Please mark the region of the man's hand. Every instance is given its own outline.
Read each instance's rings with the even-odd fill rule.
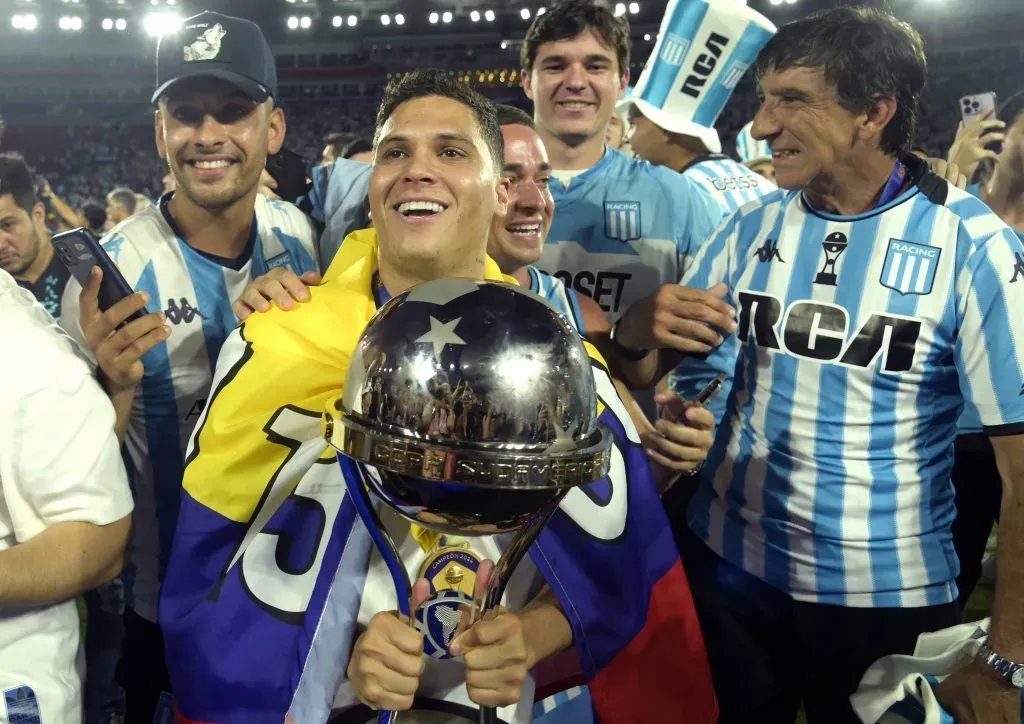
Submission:
[[[108,394],[113,396],[135,387],[143,377],[144,369],[141,359],[145,353],[169,337],[171,331],[165,324],[165,316],[161,313],[151,313],[118,329],[121,324],[136,312],[144,309],[150,297],[144,292],[134,294],[119,301],[104,312],[100,311],[98,297],[103,275],[100,267],[94,267],[80,295],[80,322],[86,344],[95,356],[106,383]]]
[[[968,180],[964,173],[962,173],[956,163],[951,162],[938,158],[928,158],[927,162],[930,169],[933,173],[946,180],[956,187],[962,190],[966,189]]]
[[[267,169],[262,169],[258,190],[259,193],[272,199],[281,200],[277,193],[278,183]]]
[[[997,119],[989,119],[994,111],[988,111],[971,120],[966,126],[961,122],[954,140],[947,155],[947,160],[956,165],[968,178],[972,178],[981,160],[997,158],[997,152],[984,148],[990,143],[1003,141],[1005,137],[1005,122]]]
[[[307,272],[300,277],[290,270],[279,267],[252,281],[245,289],[242,295],[233,305],[233,310],[239,321],[245,321],[254,311],[263,312],[270,310],[270,302],[275,302],[283,311],[293,308],[293,300],[301,302],[309,301],[310,296],[306,287],[320,284],[321,276],[315,272]]]
[[[1021,692],[1011,687],[996,674],[980,662],[975,661],[951,675],[940,684],[935,693],[945,710],[950,713],[958,724],[1020,724],[1024,715]]]
[[[636,303],[628,310],[619,324],[617,342],[629,349],[672,349],[691,354],[704,354],[721,344],[724,339],[719,332],[730,333],[736,330],[735,310],[722,299],[728,290],[725,284],[718,284],[705,291],[683,287],[677,284],[664,284],[651,296]]]
[[[517,616],[497,608],[494,613],[475,623],[453,641],[448,650],[454,656],[463,656],[466,669],[466,681],[470,699],[479,706],[498,707],[516,704],[522,696],[522,688],[531,665],[522,620]]]
[[[654,431],[640,434],[644,450],[653,462],[674,473],[692,473],[702,465],[713,443],[715,421],[711,412],[705,408],[689,401],[674,393],[659,389],[655,397],[660,416],[654,426]]]
[[[425,664],[422,635],[394,612],[380,612],[371,619],[366,629],[356,640],[346,673],[359,699],[371,709],[401,711],[411,708]],[[420,578],[412,589],[411,611],[415,611],[429,596],[429,582]]]

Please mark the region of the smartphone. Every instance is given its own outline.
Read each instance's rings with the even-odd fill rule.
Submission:
[[[723,386],[726,379],[726,373],[719,373],[695,398],[694,403],[699,406],[704,407],[716,396]]]
[[[961,97],[959,102],[962,119],[965,125],[977,117],[989,111],[994,112],[990,119],[995,119],[994,113],[997,107],[997,96],[995,92],[987,92],[978,94],[968,95]]]
[[[305,193],[307,184],[307,165],[302,156],[283,147],[278,153],[268,156],[266,164],[267,170],[278,184],[275,193],[283,200],[294,202]]]
[[[66,267],[71,275],[84,287],[94,266],[99,266],[104,273],[98,297],[100,310],[105,311],[118,302],[134,293],[117,267],[90,231],[83,227],[52,236],[52,244],[56,255]],[[135,312],[119,326],[144,317],[149,312],[143,309]]]

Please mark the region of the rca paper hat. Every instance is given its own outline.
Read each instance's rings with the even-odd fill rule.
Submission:
[[[670,0],[661,24],[659,36],[632,95],[619,103],[620,110],[634,105],[655,124],[668,131],[699,138],[711,153],[721,153],[721,142],[713,126],[740,79],[777,30],[765,16],[734,0]]]
[[[771,152],[768,142],[763,140],[759,141],[754,139],[751,132],[753,120],[741,129],[736,138],[736,149],[739,159],[742,163],[747,164],[771,158]]]

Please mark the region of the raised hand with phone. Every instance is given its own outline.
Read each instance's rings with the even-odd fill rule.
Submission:
[[[998,151],[990,146],[1001,143],[1005,140],[1006,123],[995,116],[995,96],[991,93],[975,96],[966,96],[961,99],[962,120],[958,128],[956,136],[947,155],[948,163],[956,165],[970,182],[980,163],[986,160],[994,161],[998,156]]]
[[[114,405],[117,416],[117,430],[119,438],[123,439],[129,421],[136,388],[144,376],[143,355],[171,336],[164,313],[144,313],[150,297],[144,292],[131,293],[105,309],[101,308],[101,292],[105,272],[97,265],[91,271],[80,293],[80,324],[87,347],[96,358],[100,373],[100,378]]]

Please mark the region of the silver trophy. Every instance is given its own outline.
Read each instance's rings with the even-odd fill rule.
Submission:
[[[579,336],[552,306],[529,292],[509,284],[447,278],[420,285],[386,303],[368,325],[352,357],[342,397],[325,414],[325,436],[338,453],[348,490],[394,580],[400,612],[422,631],[427,654],[444,659],[461,607],[468,605],[479,617],[499,604],[510,576],[566,494],[574,487],[599,481],[608,473],[612,437],[597,421],[597,395],[590,361]],[[467,537],[514,533],[498,562],[481,601],[472,600],[476,556],[466,548],[442,545],[429,556],[419,574],[431,581],[433,598],[417,612],[410,611],[411,579],[376,511],[372,495],[418,527],[446,536]],[[495,710],[484,707],[478,718],[482,724],[497,722]],[[379,723],[395,722],[396,712],[380,712]]]

